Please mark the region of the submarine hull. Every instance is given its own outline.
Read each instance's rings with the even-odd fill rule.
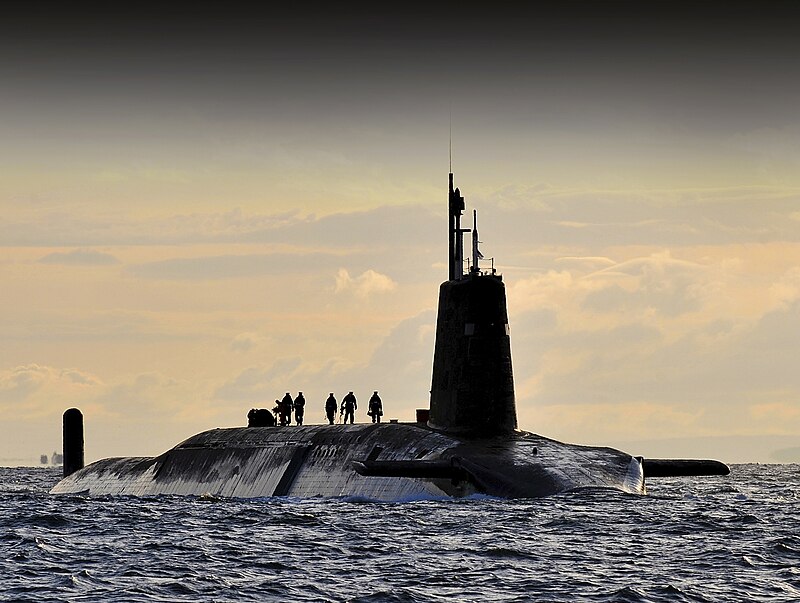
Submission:
[[[113,458],[97,461],[63,479],[51,490],[52,494],[123,495],[184,495],[253,498],[277,496],[315,497],[360,497],[376,500],[401,500],[467,496],[479,494],[508,498],[542,497],[582,488],[608,488],[635,494],[646,493],[641,460],[614,449],[566,444],[527,432],[484,439],[466,439],[436,431],[420,423],[390,424],[237,428],[215,429],[199,433],[158,457]]]

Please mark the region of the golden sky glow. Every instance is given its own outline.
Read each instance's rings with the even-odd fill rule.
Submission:
[[[297,27],[277,39],[267,21],[201,18],[176,40],[157,30],[145,48],[133,34],[114,44],[100,26],[76,33],[20,14],[15,31],[38,31],[38,36],[4,35],[0,64],[4,87],[0,102],[0,463],[32,462],[60,447],[61,412],[78,405],[86,416],[87,459],[161,452],[206,427],[244,425],[248,410],[302,389],[308,401],[307,422],[322,422],[326,394],[380,390],[389,416],[407,420],[428,403],[438,283],[446,277],[444,240],[450,123],[454,175],[470,209],[478,208],[483,255],[493,258],[507,285],[520,428],[569,441],[619,446],[634,454],[685,456],[710,453],[728,462],[786,460],[800,448],[800,169],[800,87],[786,55],[798,57],[793,35],[776,19],[730,21],[730,37],[687,24],[679,37],[656,16],[627,12],[632,5],[617,3],[642,34],[621,35],[611,20],[571,20],[554,11],[551,32],[540,23],[531,31],[497,17],[486,31],[464,17],[466,48],[407,17],[396,27],[384,27],[385,13],[360,30],[352,13],[335,29]],[[123,34],[149,27],[145,18],[116,21]]]

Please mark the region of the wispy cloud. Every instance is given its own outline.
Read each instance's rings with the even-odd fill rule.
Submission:
[[[292,357],[277,360],[270,366],[262,368],[256,367],[251,367],[243,371],[233,379],[219,387],[214,393],[214,397],[218,399],[250,403],[260,401],[271,402],[274,397],[286,390],[288,384],[295,380],[294,376],[302,366],[301,358]]]
[[[126,269],[130,274],[139,278],[163,280],[210,280],[254,277],[303,272],[308,273],[331,261],[338,257],[331,254],[292,254],[276,253],[274,254],[251,254],[174,258],[158,261],[132,265]]]
[[[255,333],[248,332],[236,335],[230,344],[230,350],[237,352],[248,352],[258,345],[262,340],[261,336]]]
[[[66,252],[53,252],[37,260],[42,264],[66,265],[85,266],[105,266],[118,264],[121,262],[114,255],[107,253],[91,249],[78,249]]]
[[[5,412],[20,415],[38,414],[45,413],[52,407],[59,408],[65,404],[64,399],[73,396],[80,397],[97,390],[103,383],[96,375],[74,368],[59,369],[55,367],[36,364],[28,364],[0,371],[0,407],[3,407]]]
[[[371,269],[364,272],[356,277],[352,277],[346,269],[340,268],[336,276],[335,293],[340,294],[347,293],[351,293],[360,298],[364,299],[376,294],[387,293],[393,291],[397,288],[397,283],[387,276]]]

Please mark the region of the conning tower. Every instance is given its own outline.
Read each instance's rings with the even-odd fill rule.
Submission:
[[[441,284],[440,288],[428,426],[437,430],[477,437],[498,435],[515,431],[517,425],[505,287],[500,276],[493,268],[487,272],[480,270],[479,261],[483,257],[478,249],[478,238],[475,212],[472,233],[472,257],[468,270],[464,272],[463,234],[470,229],[461,229],[461,214],[466,206],[458,188],[453,189],[453,174],[449,173],[449,279]]]

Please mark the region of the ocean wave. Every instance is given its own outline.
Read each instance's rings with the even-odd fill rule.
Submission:
[[[0,570],[6,578],[0,588],[0,600],[139,602],[172,601],[431,601],[477,600],[497,602],[546,601],[767,601],[781,603],[798,601],[800,537],[794,533],[800,519],[796,498],[800,487],[777,467],[738,467],[725,486],[714,480],[674,478],[660,481],[653,496],[635,497],[607,491],[580,491],[544,499],[512,500],[485,498],[381,502],[340,498],[221,499],[194,497],[127,497],[49,496],[47,492],[58,476],[55,472],[0,469]]]

